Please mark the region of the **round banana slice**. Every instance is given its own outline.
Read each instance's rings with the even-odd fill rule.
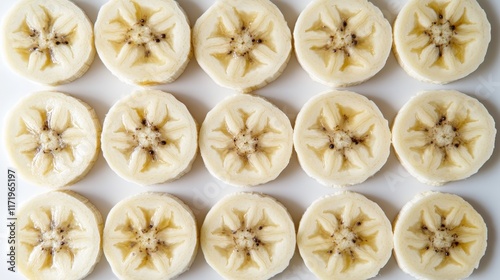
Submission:
[[[91,22],[82,10],[70,1],[64,0],[23,0],[17,2],[3,18],[1,37],[1,48],[4,59],[13,71],[26,78],[38,83],[52,85],[57,85],[70,82],[82,76],[89,68],[95,58],[94,37]]]
[[[118,101],[109,111],[104,120],[102,138],[102,148],[104,157],[113,171],[126,180],[142,185],[151,185],[176,180],[189,171],[196,155],[198,146],[197,124],[186,107],[171,94],[157,90],[139,90]]]
[[[485,107],[478,100],[457,91],[448,90],[422,92],[415,96],[401,108],[395,119],[392,130],[392,142],[397,155],[401,163],[409,173],[425,184],[438,186],[450,181],[454,181],[464,179],[476,173],[481,167],[492,155],[495,143],[496,132],[494,120]]]
[[[197,21],[193,29],[193,45],[197,61],[203,70],[219,85],[244,92],[248,92],[261,87],[276,79],[282,73],[288,62],[291,52],[291,32],[280,10],[270,0],[217,0]]]
[[[311,2],[299,16],[294,29],[294,43],[296,56],[300,64],[313,80],[332,87],[342,87],[355,85],[364,82],[376,74],[383,68],[390,53],[392,42],[392,31],[389,23],[378,8],[366,0],[316,0]]]
[[[104,253],[115,275],[120,279],[126,280],[143,279],[156,280],[171,279],[188,270],[196,255],[198,244],[197,228],[195,218],[189,207],[177,198],[169,194],[149,192],[133,196],[123,200],[113,207],[107,217],[104,232]]]
[[[419,279],[425,279],[446,280],[467,278],[479,264],[481,258],[485,253],[487,245],[487,227],[480,214],[467,202],[457,195],[435,192],[425,192],[418,195],[403,207],[395,221],[394,230],[394,252],[398,265],[403,271]]]
[[[376,203],[359,194],[351,192],[341,192],[336,194],[323,197],[317,200],[307,209],[302,218],[298,229],[297,240],[299,251],[307,267],[320,279],[367,279],[376,276],[381,268],[388,262],[393,249],[391,224],[384,212]]]
[[[200,151],[206,167],[212,175],[222,181],[235,186],[252,186],[265,183],[274,180],[288,164],[291,156],[293,146],[292,137],[293,131],[288,117],[276,107],[261,97],[240,94],[236,94],[222,101],[208,113],[200,129]]]
[[[95,206],[90,203],[86,198],[71,191],[52,191],[40,195],[23,204],[17,214],[17,263],[19,270],[27,279],[68,280],[82,279],[93,271],[94,267],[101,258],[101,238],[103,223],[102,216]]]
[[[381,169],[390,154],[391,135],[387,121],[374,103],[365,97],[354,92],[342,91],[333,91],[320,94],[312,98],[303,106],[296,119],[294,134],[294,146],[297,153],[299,162],[304,171],[323,185],[339,187],[361,183]]]
[[[105,65],[116,77],[129,84],[150,85],[173,82],[176,78],[182,74],[188,63],[191,50],[191,32],[188,20],[184,12],[177,2],[172,0],[151,0],[147,1],[133,0],[111,0],[101,7],[95,25],[96,38],[95,42],[98,54]]]
[[[439,84],[445,84],[462,78],[475,71],[484,60],[491,37],[491,27],[484,11],[475,0],[409,0],[402,9],[394,23],[394,53],[403,69],[412,77],[421,81]]]
[[[296,241],[294,225],[290,215],[283,205],[270,196],[256,193],[236,193],[225,197],[212,207],[205,219],[201,229],[200,239],[201,247],[207,263],[225,279],[255,280],[268,279],[284,270],[288,265],[294,253]]]
[[[63,187],[75,183],[85,176],[92,166],[97,158],[99,149],[99,139],[101,131],[100,123],[93,109],[82,101],[68,95],[58,92],[45,91],[32,94],[22,99],[18,103],[8,114],[6,118],[4,134],[7,152],[12,162],[23,178],[35,184],[55,188]]]

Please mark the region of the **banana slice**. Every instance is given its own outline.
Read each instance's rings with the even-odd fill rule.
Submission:
[[[142,85],[152,85],[172,82],[182,74],[188,63],[191,50],[191,32],[188,20],[184,12],[177,2],[172,0],[151,0],[147,1],[133,0],[111,0],[101,7],[95,25],[96,40],[95,42],[98,54],[105,65],[115,76],[126,83]]]
[[[113,271],[118,278],[123,280],[144,279],[154,280],[171,279],[188,270],[196,255],[198,244],[197,228],[195,218],[189,207],[176,197],[165,193],[157,193],[151,192],[132,196],[120,202],[112,208],[107,218],[104,233],[104,253]]]
[[[102,143],[103,154],[111,169],[121,177],[128,181],[143,185],[151,185],[175,180],[189,171],[197,153],[198,142],[197,125],[187,108],[171,94],[157,90],[140,90],[125,97],[112,106],[105,118],[103,126]]]
[[[320,94],[312,98],[303,106],[296,119],[294,134],[294,146],[297,153],[299,162],[304,171],[323,185],[339,187],[361,183],[381,169],[390,154],[391,135],[387,121],[374,103],[365,97],[354,92],[342,91],[333,91]]]
[[[376,74],[383,68],[390,53],[392,42],[392,31],[389,23],[378,8],[366,0],[353,0],[349,1],[337,0],[316,0],[311,2],[299,16],[294,29],[294,43],[296,56],[300,64],[313,80],[332,87],[343,87],[355,85],[364,82]]]
[[[71,280],[82,279],[93,271],[94,267],[100,259],[102,253],[101,248],[101,238],[103,223],[102,216],[95,206],[90,203],[86,198],[71,191],[52,191],[40,195],[24,203],[17,213],[18,234],[17,241],[17,262],[19,270],[27,279]]]
[[[268,279],[284,270],[288,265],[294,253],[296,244],[294,224],[289,213],[283,205],[270,196],[256,193],[236,193],[225,197],[212,207],[206,217],[201,229],[200,239],[201,247],[207,263],[225,279],[248,279],[253,280]]]
[[[197,61],[203,70],[219,85],[244,92],[248,92],[261,87],[276,79],[282,73],[288,62],[291,52],[291,33],[283,16],[278,8],[270,0],[218,0],[198,19],[193,29],[193,45]]]
[[[487,227],[480,214],[467,202],[457,195],[435,192],[425,192],[418,195],[403,207],[395,221],[394,230],[394,253],[399,266],[403,271],[419,279],[434,279],[439,280],[467,278],[479,264],[481,258],[484,254],[487,246]]]
[[[93,109],[88,105],[80,100],[59,92],[44,91],[32,94],[22,99],[18,103],[8,114],[6,118],[4,134],[7,152],[12,162],[18,170],[22,177],[38,185],[57,188],[73,184],[83,178],[92,167],[98,155],[101,129],[100,123]]]
[[[447,182],[464,179],[476,173],[481,167],[492,155],[495,143],[496,132],[494,120],[487,110],[478,100],[457,91],[448,90],[422,92],[405,104],[400,110],[395,119],[392,130],[392,142],[398,158],[407,171],[420,181],[429,185],[438,186]]]
[[[1,48],[4,59],[13,71],[26,78],[38,83],[52,85],[57,85],[70,82],[82,76],[89,68],[95,58],[94,37],[91,22],[82,10],[70,1],[64,0],[23,0],[17,2],[4,17],[2,26],[1,39]]]
[[[303,215],[298,228],[297,243],[300,253],[307,267],[320,279],[367,279],[376,276],[381,268],[388,262],[393,249],[391,224],[382,209],[374,202],[359,194],[351,192],[340,192],[335,194],[323,197],[313,202]]]
[[[229,184],[237,186],[252,186],[265,183],[274,180],[288,164],[291,156],[293,144],[292,139],[293,130],[289,120],[285,114],[272,104],[262,98],[255,96],[238,94],[227,98],[221,102],[208,113],[200,129],[200,151],[206,167],[213,176]]]
[[[402,68],[411,76],[421,81],[439,84],[445,84],[462,78],[475,71],[484,60],[491,37],[491,27],[484,11],[475,0],[409,0],[402,9],[394,23],[394,52]]]

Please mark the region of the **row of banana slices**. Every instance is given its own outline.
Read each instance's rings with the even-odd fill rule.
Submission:
[[[91,23],[82,10],[68,0],[24,0],[18,2],[4,19],[2,30],[2,48],[5,59],[14,71],[38,83],[55,85],[72,81],[83,75],[91,65],[95,54],[94,43],[100,58],[108,69],[121,80],[131,84],[148,85],[172,82],[183,72],[190,58],[192,45],[196,59],[203,70],[219,85],[247,93],[265,85],[278,77],[287,65],[292,49],[292,34],[280,10],[270,0],[218,0],[199,18],[191,31],[187,17],[175,0],[111,0],[101,7],[93,30]],[[491,27],[484,11],[475,0],[411,0],[403,7],[394,24],[394,30],[378,8],[366,0],[313,0],[299,16],[293,34],[295,51],[298,61],[314,80],[335,87],[352,86],[371,78],[383,68],[391,50],[394,37],[394,52],[401,66],[413,77],[423,81],[443,84],[462,78],[475,71],[484,60],[491,37]]]
[[[171,279],[188,270],[196,256],[199,242],[206,261],[223,279],[268,279],[281,272],[288,266],[297,246],[306,266],[319,279],[366,279],[376,276],[389,260],[393,249],[397,262],[402,270],[418,279],[461,279],[469,276],[478,265],[487,248],[487,227],[480,214],[467,202],[457,195],[437,192],[420,193],[403,207],[394,222],[394,229],[380,206],[359,193],[341,192],[323,197],[312,203],[302,216],[296,233],[294,223],[286,208],[272,197],[259,193],[244,192],[231,194],[223,198],[210,209],[203,222],[199,236],[195,217],[189,207],[176,197],[167,193],[147,192],[124,199],[111,209],[104,224],[101,214],[87,199],[71,191],[53,191],[38,196],[25,203],[19,211],[18,259],[19,269],[28,279],[80,279],[91,273],[102,254],[101,247],[115,275],[120,279]]]
[[[206,167],[213,176],[228,184],[236,186],[254,186],[274,180],[288,165],[294,147],[301,167],[308,175],[324,185],[339,187],[362,183],[381,169],[386,162],[390,153],[391,142],[402,165],[421,182],[436,186],[452,181],[464,179],[476,173],[493,153],[496,134],[495,122],[487,110],[478,100],[457,91],[447,90],[422,92],[409,100],[401,109],[394,120],[391,133],[388,123],[374,102],[359,94],[347,91],[332,91],[316,95],[305,104],[297,116],[294,129],[285,113],[262,97],[246,94],[237,94],[226,98],[209,111],[200,128],[186,107],[171,94],[157,90],[140,90],[119,100],[108,112],[102,128],[93,109],[80,100],[59,92],[38,92],[22,99],[8,114],[4,135],[7,150],[12,162],[22,176],[35,184],[57,188],[73,184],[88,172],[97,158],[101,145],[104,157],[113,171],[126,180],[142,185],[150,185],[173,181],[189,171],[199,149]]]

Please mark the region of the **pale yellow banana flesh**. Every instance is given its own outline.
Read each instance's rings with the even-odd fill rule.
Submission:
[[[198,131],[196,122],[184,104],[179,101],[171,94],[158,90],[138,90],[115,103],[109,111],[104,121],[102,139],[101,137],[103,154],[108,164],[120,177],[140,185],[152,185],[176,180],[189,171],[197,153],[198,145]]]
[[[102,254],[101,250],[103,219],[97,208],[84,197],[72,191],[53,191],[39,195],[23,204],[19,210],[17,224],[18,228],[17,257],[19,271],[29,279],[39,279],[74,280],[81,279],[93,271],[94,267],[98,262]]]
[[[88,70],[94,59],[95,54],[93,29],[90,20],[80,8],[68,0],[25,0],[17,2],[3,19],[1,36],[2,42],[0,47],[5,60],[12,70],[20,75],[37,83],[49,85],[57,85],[70,82],[80,77]]]
[[[374,202],[359,194],[351,192],[341,192],[320,198],[310,205],[301,219],[297,235],[297,242],[300,253],[306,265],[313,274],[320,279],[366,279],[376,276],[381,268],[385,266],[391,255],[393,247],[392,238],[392,227],[383,210]]]
[[[261,97],[244,94],[236,94],[225,99],[215,106],[207,115],[200,129],[200,151],[206,167],[213,176],[229,184],[237,186],[253,186],[266,183],[275,179],[289,163],[292,151],[292,127],[288,118],[282,111]]]
[[[394,25],[394,52],[402,68],[411,76],[422,81],[440,84],[445,84],[465,77],[475,71],[484,60],[491,38],[491,26],[484,11],[475,0],[447,0],[443,1],[427,0],[412,0],[407,2],[398,15]]]
[[[37,185],[54,188],[58,188],[70,185],[82,179],[93,166],[99,153],[101,126],[94,109],[82,101],[66,94],[52,91],[44,91],[31,94],[20,100],[7,116],[7,121],[4,134],[7,151],[11,161],[24,178]]]
[[[295,251],[295,231],[293,222],[286,208],[272,197],[263,194],[253,193],[235,193],[222,198],[217,204],[213,206],[207,215],[201,229],[200,241],[204,256],[209,265],[223,277],[227,279],[251,279],[260,280],[268,279],[286,268]]]
[[[294,148],[297,153],[299,162],[304,171],[323,185],[340,187],[362,183],[382,168],[390,153],[390,141],[391,135],[387,121],[382,114],[375,103],[363,96],[353,92],[345,91],[329,91],[317,95],[304,104],[297,117],[294,130]]]
[[[172,82],[179,77],[187,66],[191,52],[191,32],[188,19],[181,7],[175,0],[151,0],[147,1],[129,0],[111,0],[101,7],[95,24],[96,42],[96,49],[105,66],[117,77],[126,83],[146,86]]]
[[[402,208],[394,224],[394,250],[396,259],[400,268],[405,272],[419,279],[463,279],[468,277],[479,264],[480,260],[484,254],[487,246],[487,227],[481,215],[467,202],[457,195],[437,192],[424,192],[416,196]]]
[[[390,53],[392,42],[391,26],[379,9],[367,0],[314,0],[300,14],[294,29],[294,45],[297,58],[300,64],[313,80],[332,87],[339,87],[352,86],[364,82],[376,74],[383,68]]]
[[[492,155],[496,136],[495,121],[484,106],[476,99],[458,91],[450,90],[433,91],[421,92],[407,102],[400,110],[395,119],[392,129],[392,140],[395,151],[401,163],[409,172],[421,182],[432,185],[441,185],[447,182],[465,179],[477,172]]]
[[[279,9],[270,0],[255,0],[251,1],[239,0],[218,0],[198,19],[193,29],[193,42],[194,52],[199,65],[217,84],[243,92],[250,92],[265,85],[280,76],[287,64],[291,53],[291,33],[285,20]]]
[[[186,204],[176,197],[165,193],[155,192],[147,192],[132,196],[121,201],[113,207],[107,217],[104,232],[104,253],[115,275],[121,279],[149,279],[153,280],[172,279],[189,269],[196,256],[198,245],[198,236],[195,218],[191,210]]]

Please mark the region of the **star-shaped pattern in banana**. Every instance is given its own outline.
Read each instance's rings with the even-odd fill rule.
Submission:
[[[120,249],[124,262],[129,264],[136,269],[147,268],[162,272],[167,270],[170,265],[174,252],[178,246],[184,243],[186,234],[185,229],[176,224],[173,218],[173,213],[163,209],[149,209],[140,207],[128,208],[128,217],[125,223],[116,227],[114,233],[116,234],[113,238],[117,240],[127,240],[113,244],[116,248]]]
[[[234,8],[229,7],[220,10],[219,23],[211,35],[207,40],[207,51],[222,64],[225,70],[227,75],[236,78],[241,78],[245,76],[250,72],[255,70],[266,64],[266,61],[273,61],[272,57],[278,55],[271,36],[274,28],[271,20],[267,17],[261,16],[257,13],[247,13]],[[231,20],[224,20],[226,18]]]
[[[244,271],[251,268],[262,269],[269,268],[273,262],[272,257],[275,244],[283,241],[282,236],[286,233],[279,230],[279,225],[273,222],[270,218],[265,209],[258,209],[258,207],[252,207],[246,211],[234,208],[229,215],[223,217],[220,227],[211,233],[210,239],[212,239],[214,248],[223,257],[227,260],[227,266],[236,271]]]
[[[19,242],[21,246],[27,247],[30,252],[28,263],[35,269],[43,270],[45,269],[58,268],[63,271],[71,269],[76,255],[87,247],[88,239],[85,229],[81,228],[79,223],[72,211],[65,207],[55,206],[51,208],[45,208],[30,214],[30,219],[27,225],[19,231]]]
[[[176,56],[173,44],[173,33],[176,23],[174,17],[167,17],[159,16],[161,8],[157,9],[148,8],[135,1],[124,1],[115,19],[111,20],[107,25],[103,26],[103,33],[107,34],[108,40],[115,51],[117,60],[121,61],[126,65],[133,66],[145,63],[151,63],[162,64],[170,58]]]
[[[258,172],[264,170],[268,170],[272,165],[272,157],[280,148],[280,142],[288,141],[280,130],[272,126],[269,117],[264,115],[263,109],[247,112],[241,108],[236,111],[228,113],[224,121],[213,131],[220,132],[216,135],[211,137],[219,143],[211,147],[218,152],[226,170],[240,173],[245,170]]]
[[[352,11],[340,9],[336,6],[325,6],[322,13],[320,13],[318,18],[306,31],[306,36],[307,40],[313,42],[310,48],[313,51],[323,60],[325,68],[329,73],[333,73],[337,71],[343,71],[349,67],[367,67],[370,62],[364,59],[364,55],[360,55],[361,52],[367,52],[373,56],[373,42],[372,38],[375,31],[375,25],[360,33],[358,26],[369,24],[369,18],[368,14],[361,11]]]
[[[29,158],[32,163],[31,169],[34,174],[45,175],[52,170],[64,170],[75,158],[74,154],[77,147],[85,142],[85,132],[73,122],[71,121],[72,117],[70,111],[62,106],[56,106],[53,108],[32,108],[24,112],[22,119],[22,128],[16,140],[18,144],[19,151]]]
[[[43,70],[54,65],[74,59],[73,53],[71,48],[78,22],[74,21],[71,14],[62,14],[57,17],[53,18],[46,7],[40,5],[34,8],[29,12],[19,28],[12,35],[14,43],[13,47],[17,52],[26,62],[29,70]]]
[[[419,221],[409,229],[412,242],[407,247],[417,252],[423,264],[435,264],[434,269],[439,270],[447,266],[451,265],[459,267],[467,264],[470,254],[471,246],[477,241],[474,236],[480,236],[480,229],[475,226],[468,218],[463,210],[456,207],[451,207],[444,209],[435,206],[422,209]]]
[[[433,169],[439,169],[449,167],[462,167],[462,165],[473,161],[473,151],[475,143],[480,137],[479,128],[477,126],[477,121],[472,118],[469,109],[456,109],[462,105],[451,102],[446,104],[436,103],[428,104],[417,111],[417,117],[414,125],[410,127],[407,139],[411,145],[410,150],[416,153],[422,164]]]
[[[308,148],[312,150],[318,158],[323,164],[324,169],[332,173],[360,167],[364,164],[364,160],[373,156],[369,143],[372,132],[374,128],[374,121],[370,114],[365,111],[357,111],[349,107],[338,104],[332,104],[327,102],[323,107],[319,116],[315,124],[308,128],[305,136],[309,141]]]
[[[180,142],[187,128],[180,120],[169,114],[168,109],[166,105],[156,101],[151,101],[148,105],[143,108],[128,108],[123,114],[121,118],[122,124],[120,128],[112,134],[112,140],[114,143],[114,148],[122,151],[129,163],[129,168],[134,171],[143,172],[160,164],[177,164],[180,159]]]
[[[466,50],[469,43],[475,40],[475,35],[481,33],[477,25],[468,19],[467,10],[465,7],[450,5],[451,2],[434,1],[425,6],[426,11],[417,9],[414,14],[414,27],[408,35],[412,46],[412,52],[417,54],[421,62],[431,67],[437,67],[445,69],[455,69],[456,63],[464,63]]]
[[[355,269],[358,264],[369,262],[372,257],[378,250],[376,242],[378,231],[373,229],[379,225],[359,208],[356,212],[359,214],[351,216],[352,206],[347,206],[335,211],[331,210],[321,212],[317,218],[316,228],[315,233],[307,237],[311,241],[308,245],[309,249],[323,261],[326,268],[337,272],[344,272]]]

